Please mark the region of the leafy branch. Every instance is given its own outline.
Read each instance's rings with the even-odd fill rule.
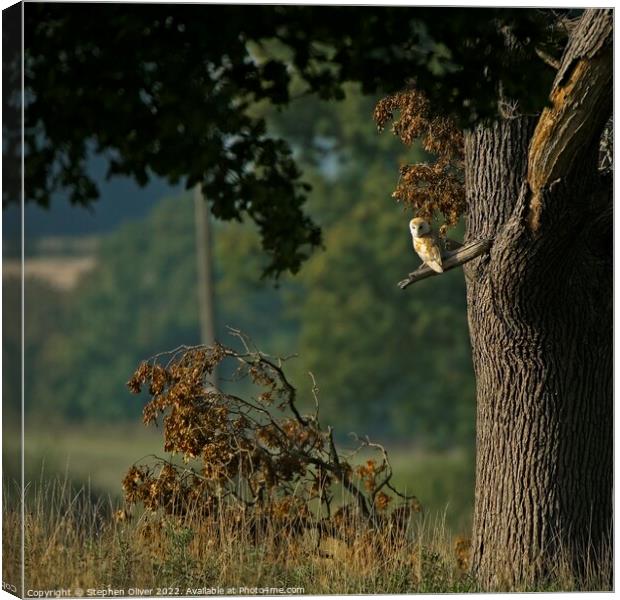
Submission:
[[[130,390],[137,394],[146,389],[150,397],[144,408],[143,415],[145,425],[163,423],[164,450],[172,455],[170,460],[151,455],[149,464],[133,464],[122,483],[128,507],[140,503],[148,510],[178,515],[198,512],[205,518],[215,518],[224,511],[253,516],[254,524],[275,521],[292,525],[299,530],[311,527],[323,532],[333,532],[346,514],[355,514],[370,527],[380,527],[397,522],[401,524],[421,508],[416,498],[399,493],[391,483],[392,468],[384,446],[356,436],[356,447],[345,456],[337,448],[332,427],[322,428],[319,419],[318,389],[313,377],[314,413],[302,414],[297,404],[297,391],[287,377],[284,368],[286,359],[272,357],[260,351],[238,330],[230,329],[231,334],[242,346],[241,351],[218,344],[211,346],[182,346],[168,352],[158,354],[140,365],[128,383]],[[223,360],[232,360],[236,367],[234,379],[249,379],[259,391],[250,397],[242,397],[214,386],[211,375]],[[354,459],[363,455],[363,462],[355,464]]]

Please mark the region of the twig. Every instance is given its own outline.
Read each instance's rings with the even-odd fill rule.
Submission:
[[[342,484],[356,500],[364,516],[368,518],[371,517],[371,512],[368,506],[364,495],[354,483],[350,481],[345,469],[341,466],[340,459],[335,444],[332,427],[328,425],[328,431],[329,453],[332,465],[324,465],[335,474]]]
[[[313,397],[315,405],[315,414],[314,418],[317,423],[319,423],[319,402],[318,395],[319,389],[314,376],[312,372],[309,372],[309,375],[312,381],[312,390],[311,390]]]
[[[492,239],[482,239],[466,244],[457,250],[445,253],[443,259],[442,264],[444,272],[464,264],[488,251],[492,244]],[[434,271],[424,263],[415,271],[409,274],[407,278],[400,281],[398,285],[401,289],[405,289],[410,285],[424,279],[441,274]]]
[[[266,358],[262,354],[258,360],[258,361],[268,365],[277,375],[287,394],[287,403],[290,409],[299,423],[304,426],[308,424],[305,418],[301,416],[295,404],[297,393],[296,389],[292,386],[286,377],[282,368]]]
[[[548,65],[557,71],[560,67],[560,61],[547,52],[540,48],[535,48],[535,51],[539,58]]]

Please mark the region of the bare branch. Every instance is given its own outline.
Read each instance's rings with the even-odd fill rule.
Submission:
[[[551,55],[540,48],[535,48],[536,53],[545,63],[553,68],[553,69],[558,70],[560,67],[560,61]]]
[[[537,231],[540,226],[543,207],[543,190],[553,182],[564,177],[573,170],[574,166],[586,163],[594,142],[598,139],[612,111],[613,59],[612,45],[613,35],[613,15],[611,10],[591,9],[585,11],[569,40],[550,95],[551,106],[544,109],[530,143],[527,180],[532,193],[529,208],[528,222],[531,231]]]
[[[313,373],[309,371],[309,375],[312,381],[312,387],[311,391],[315,405],[315,413],[314,418],[317,423],[319,423],[319,415],[320,409],[318,397],[319,389],[315,378]]]
[[[286,377],[282,368],[266,358],[262,353],[257,361],[267,364],[277,375],[283,388],[286,392],[287,398],[287,403],[290,409],[299,423],[303,425],[307,425],[307,421],[300,414],[296,406],[296,399],[297,393],[295,388],[290,383]]]
[[[454,251],[445,253],[442,263],[444,272],[460,266],[489,251],[493,241],[489,239],[482,239],[469,243]],[[430,277],[441,274],[434,271],[424,263],[415,271],[409,274],[407,278],[399,282],[398,285],[401,289],[406,289],[409,285]]]

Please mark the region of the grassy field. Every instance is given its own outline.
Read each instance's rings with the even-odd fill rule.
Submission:
[[[468,571],[469,558],[467,541],[453,536],[441,521],[434,521],[425,514],[411,515],[405,529],[371,528],[354,518],[343,521],[333,534],[320,536],[310,527],[302,530],[270,520],[259,530],[253,516],[232,512],[206,518],[190,513],[182,518],[144,512],[129,517],[113,514],[105,504],[95,502],[83,492],[76,492],[67,481],[56,480],[31,485],[27,493],[25,535],[26,590],[70,590],[69,595],[163,595],[260,594],[259,589],[275,588],[270,594],[319,594],[459,592],[481,591]],[[4,491],[3,518],[3,542],[8,551],[3,562],[3,582],[19,585],[20,530],[15,487],[7,486]],[[575,581],[565,563],[559,560],[556,570],[545,583],[537,586],[517,586],[510,589],[534,591],[602,590],[610,579],[609,571],[593,575],[586,581]]]
[[[129,465],[147,454],[159,452],[161,441],[156,431],[128,425],[123,427],[36,428],[28,430],[26,465],[27,476],[25,538],[26,589],[36,590],[69,589],[76,595],[93,590],[123,590],[123,594],[161,595],[256,594],[258,588],[277,588],[277,592],[317,594],[452,592],[481,591],[468,572],[469,559],[468,530],[470,524],[473,489],[472,460],[465,452],[427,453],[400,447],[390,449],[397,485],[418,496],[425,510],[410,516],[405,529],[369,527],[357,521],[342,522],[335,534],[318,536],[316,529],[271,522],[259,530],[254,516],[218,513],[216,518],[206,519],[191,513],[181,517],[138,511],[129,516],[122,509],[120,482]],[[3,512],[3,581],[17,584],[20,580],[21,531],[18,486],[10,483],[5,472]],[[608,566],[585,581],[575,581],[561,560],[545,585],[516,588],[526,590],[601,590],[609,579]]]
[[[471,459],[465,452],[430,453],[403,447],[389,448],[397,483],[403,491],[417,495],[425,510],[415,522],[416,534],[394,547],[394,540],[384,540],[378,545],[372,542],[373,567],[365,539],[350,547],[334,540],[323,541],[319,552],[313,535],[296,536],[271,529],[259,542],[244,539],[242,530],[229,530],[231,523],[209,524],[168,520],[153,524],[153,517],[145,514],[137,520],[119,522],[112,517],[122,505],[121,481],[131,464],[150,454],[162,454],[160,433],[139,424],[118,426],[27,426],[25,465],[27,482],[26,562],[29,575],[27,586],[32,589],[62,587],[158,587],[175,588],[208,586],[241,587],[269,586],[302,587],[306,593],[427,591],[448,585],[453,589],[469,589],[472,584],[460,569],[452,546],[458,534],[466,535],[471,519],[473,487]],[[19,548],[19,520],[16,485],[5,485],[4,542]],[[5,582],[18,579],[18,555],[5,563]],[[7,470],[5,480],[18,475],[18,448],[8,447],[15,464]],[[422,549],[422,537],[434,540]]]
[[[139,423],[119,426],[99,426],[27,427],[25,464],[27,481],[69,478],[77,487],[83,485],[92,489],[94,493],[117,500],[121,494],[121,481],[130,465],[148,454],[161,454],[161,436],[155,428],[147,429]],[[397,446],[392,449],[388,442],[387,447],[394,470],[394,482],[400,489],[418,497],[430,521],[441,522],[456,535],[466,535],[470,527],[473,502],[473,456],[463,450],[438,453]],[[17,448],[9,449],[16,464],[18,460]],[[12,468],[10,475],[16,477],[17,471]]]
[[[113,498],[119,497],[121,493],[121,480],[131,464],[147,454],[161,453],[161,438],[155,429],[149,430],[139,423],[114,426],[85,426],[63,427],[59,430],[50,431],[39,427],[26,429],[25,456],[27,474],[32,478],[39,479],[41,468],[53,476],[64,476],[66,472],[71,480],[85,484],[90,483],[92,488]]]
[[[165,595],[194,595],[191,591],[200,588],[234,588],[241,594],[244,588],[265,587],[288,588],[297,593],[389,593],[451,590],[460,591],[474,590],[475,586],[459,563],[447,532],[422,517],[413,524],[405,537],[396,538],[387,531],[370,533],[359,526],[359,535],[349,536],[346,543],[332,536],[319,541],[313,530],[300,533],[289,527],[270,525],[256,536],[249,520],[223,516],[215,520],[203,520],[190,515],[181,519],[146,512],[129,520],[111,518],[105,506],[93,504],[83,493],[77,493],[62,482],[56,481],[34,486],[29,490],[26,514],[26,589],[126,589],[166,590]],[[19,548],[18,518],[10,497],[16,490],[4,490],[8,498],[3,521],[3,538],[10,547]],[[19,581],[16,552],[13,560],[4,561],[3,581]]]

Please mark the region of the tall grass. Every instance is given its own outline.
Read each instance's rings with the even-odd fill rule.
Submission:
[[[467,571],[468,559],[465,541],[454,538],[442,519],[414,515],[406,532],[364,530],[355,521],[343,522],[335,536],[319,536],[315,530],[296,531],[268,523],[258,530],[251,516],[233,516],[222,513],[214,520],[201,519],[194,513],[174,518],[146,512],[130,518],[110,502],[95,501],[87,489],[75,489],[67,479],[39,482],[26,489],[25,554],[26,589],[117,589],[140,588],[155,591],[164,587],[169,594],[187,595],[200,588],[212,588],[243,593],[243,588],[283,588],[296,593],[318,594],[453,592],[481,591]],[[3,581],[16,582],[20,580],[20,513],[16,487],[4,486],[3,538],[5,546],[11,550],[4,560]],[[608,589],[612,563],[610,555],[601,568],[592,568],[584,580],[577,581],[569,567],[569,561],[559,561],[557,569],[546,582],[533,589],[555,591]]]

